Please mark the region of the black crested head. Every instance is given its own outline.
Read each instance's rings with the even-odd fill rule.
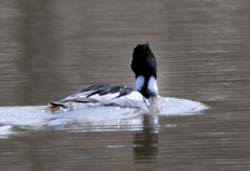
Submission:
[[[157,72],[156,74],[157,67],[155,57],[149,46],[149,44],[138,44],[134,49],[133,53],[133,57],[131,65],[131,67],[136,77],[141,75],[147,77],[154,76],[156,79],[157,77]]]
[[[156,81],[157,77],[157,66],[155,57],[148,44],[139,44],[134,48],[132,61],[131,66],[132,69],[135,74],[136,80],[136,90],[140,92],[144,97],[148,98],[152,96],[156,96],[158,93],[158,89]]]

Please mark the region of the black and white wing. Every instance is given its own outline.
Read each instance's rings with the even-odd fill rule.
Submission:
[[[133,90],[132,88],[125,86],[120,86],[102,85],[89,85],[82,87],[80,90],[73,94],[61,100],[51,102],[49,108],[52,111],[57,111],[61,108],[68,110],[71,110],[72,106],[75,106],[80,104],[84,104],[91,103],[93,104],[120,98],[130,94]]]

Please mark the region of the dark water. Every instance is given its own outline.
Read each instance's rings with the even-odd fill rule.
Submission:
[[[203,115],[180,117],[160,117],[160,133],[153,133],[145,122],[143,132],[122,130],[97,132],[74,133],[59,131],[35,131],[23,136],[19,136],[0,140],[0,169],[25,171],[32,170],[179,170],[191,170],[195,171],[208,170],[214,171],[223,170],[231,171],[240,170],[250,170],[250,123],[250,109],[249,105],[250,95],[250,16],[250,1],[246,0],[159,0],[155,1],[145,0],[131,1],[113,0],[109,1],[85,0],[68,1],[64,0],[25,0],[1,0],[0,15],[0,106],[33,105],[46,104],[50,101],[64,97],[84,84],[95,83],[108,83],[134,86],[134,77],[129,67],[133,48],[137,43],[149,42],[158,60],[159,89],[161,95],[185,98],[203,102],[212,108]]]

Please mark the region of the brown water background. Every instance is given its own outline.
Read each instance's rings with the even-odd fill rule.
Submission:
[[[27,135],[14,137],[0,140],[0,170],[26,171],[31,170],[167,170],[217,171],[222,170],[232,171],[239,170],[249,170],[250,166],[250,109],[249,105],[250,95],[250,9],[250,1],[246,0],[141,0],[133,1],[111,0],[105,1],[89,0],[76,0],[72,1],[60,0],[1,0],[0,13],[0,106],[39,105],[46,104],[52,100],[59,99],[78,89],[81,85],[93,83],[105,83],[134,86],[134,76],[130,69],[130,62],[133,49],[137,43],[149,42],[157,58],[158,66],[158,81],[161,95],[190,99],[203,102],[211,107],[204,115],[198,115],[182,117],[160,117],[160,130],[158,134],[150,132],[146,126],[142,132],[117,130],[113,131],[74,133],[50,131],[39,131],[31,132]]]

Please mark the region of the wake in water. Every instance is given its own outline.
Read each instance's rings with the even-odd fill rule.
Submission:
[[[145,114],[151,115],[148,110],[146,106],[139,108],[133,108],[113,106],[100,106],[86,107],[78,110],[60,113],[52,113],[47,110],[47,106],[25,106],[21,107],[17,106],[18,107],[0,107],[0,137],[4,138],[10,135],[18,133],[17,129],[44,129],[48,127],[51,128],[61,130],[67,129],[68,130],[77,130],[82,132],[97,131],[105,131],[107,127],[116,129],[120,128],[128,130],[133,130],[140,129],[143,122],[143,118]],[[187,115],[200,114],[209,107],[199,102],[191,101],[193,100],[180,99],[169,97],[162,97],[163,102],[162,107],[160,113],[154,116],[154,121],[156,125],[158,121],[158,116],[183,116]]]

